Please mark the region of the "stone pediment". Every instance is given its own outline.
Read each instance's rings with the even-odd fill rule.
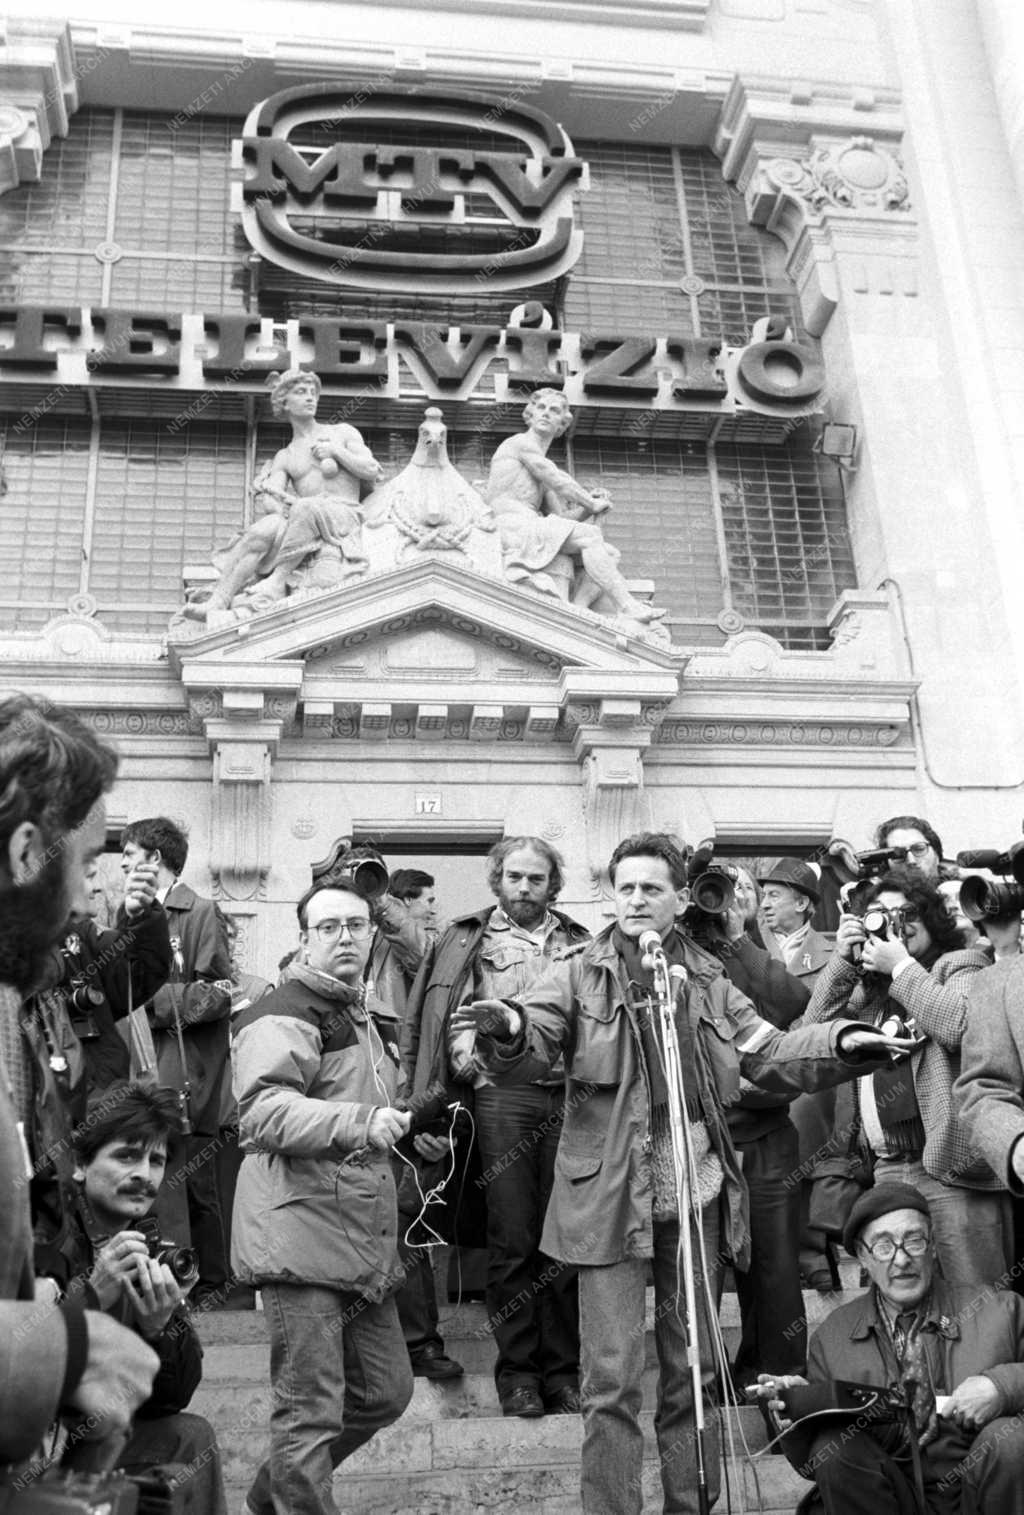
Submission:
[[[269,861],[269,788],[274,757],[282,740],[370,742],[379,761],[388,742],[507,741],[569,743],[583,780],[591,867],[596,879],[612,832],[622,835],[639,821],[643,756],[677,691],[686,658],[614,628],[607,619],[433,557],[304,599],[294,595],[272,610],[167,647],[172,667],[184,686],[192,718],[202,722],[214,759],[212,868],[219,888],[232,898],[250,898],[263,888]]]
[[[384,734],[396,709],[419,737],[449,731],[453,711],[469,734],[483,736],[499,722],[517,718],[536,734],[552,731],[561,716],[571,725],[642,722],[651,728],[677,692],[685,657],[616,630],[605,619],[434,558],[303,600],[293,599],[254,618],[169,647],[170,661],[186,687],[193,712],[212,719],[302,722],[307,734],[343,722],[349,734]]]

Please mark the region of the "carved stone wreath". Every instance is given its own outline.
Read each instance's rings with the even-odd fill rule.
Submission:
[[[901,161],[897,154],[866,136],[855,136],[844,142],[817,148],[807,160],[777,157],[766,165],[766,174],[773,186],[803,199],[816,213],[831,208],[846,210],[880,209],[887,211],[906,211],[910,209],[909,189]]]

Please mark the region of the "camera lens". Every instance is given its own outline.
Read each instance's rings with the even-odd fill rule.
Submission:
[[[179,1285],[186,1286],[198,1279],[199,1272],[197,1253],[191,1247],[168,1245],[162,1245],[155,1255],[158,1262],[167,1266]]]
[[[72,1008],[81,1013],[86,1014],[90,1012],[92,1008],[103,1003],[104,997],[102,991],[96,987],[83,984],[79,984],[71,987],[69,994],[70,1003]]]
[[[878,908],[867,910],[863,918],[864,929],[870,935],[884,938],[888,936],[889,920],[887,912]]]

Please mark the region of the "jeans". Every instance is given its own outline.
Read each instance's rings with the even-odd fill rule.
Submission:
[[[645,1361],[645,1310],[648,1261],[640,1257],[601,1267],[579,1268],[584,1436],[581,1473],[582,1515],[642,1515],[643,1438],[639,1422]],[[673,1221],[654,1225],[655,1338],[659,1368],[655,1426],[664,1499],[663,1515],[694,1515],[698,1510],[692,1389],[684,1326],[685,1302],[677,1271],[679,1225]],[[711,1402],[712,1375],[705,1292],[713,1302],[717,1296],[719,1218],[717,1200],[702,1212],[708,1291],[702,1287],[697,1235],[693,1227],[700,1360],[705,1404],[709,1411],[705,1436],[706,1471],[710,1503],[717,1498],[720,1478],[717,1423]]]
[[[349,1455],[401,1415],[412,1397],[413,1379],[393,1297],[374,1305],[358,1295],[312,1285],[264,1284],[262,1292],[271,1346],[271,1381],[273,1397],[269,1460],[259,1469],[248,1495],[248,1506],[258,1515],[338,1515],[332,1495],[332,1471]]]
[[[874,1168],[874,1186],[890,1182],[909,1184],[917,1188],[929,1203],[937,1257],[942,1275],[951,1284],[992,1283],[1007,1271],[1009,1247],[1013,1241],[1009,1196],[1004,1192],[988,1192],[947,1185],[927,1174],[919,1159],[879,1158]]]
[[[798,1162],[804,1175],[799,1186],[801,1201],[798,1262],[800,1272],[808,1279],[814,1272],[831,1271],[827,1237],[822,1230],[809,1226],[808,1217],[816,1158],[826,1150],[832,1138],[835,1122],[835,1089],[827,1089],[798,1095],[790,1107],[790,1117],[798,1136]]]
[[[734,1379],[741,1386],[763,1372],[782,1374],[803,1373],[806,1365],[807,1327],[798,1267],[801,1204],[800,1183],[793,1179],[799,1168],[797,1132],[789,1122],[752,1142],[735,1144],[749,1192],[751,1245],[750,1271],[735,1270],[735,1282],[742,1323],[741,1341],[735,1358]]]
[[[552,1260],[540,1251],[540,1237],[553,1181],[555,1157],[562,1128],[563,1089],[530,1085],[511,1088],[484,1087],[475,1092],[475,1113],[487,1200],[488,1274],[486,1303],[498,1351],[495,1374],[499,1396],[504,1397],[518,1386],[531,1387],[546,1395],[577,1385],[579,1370],[579,1326],[576,1270]]]
[[[407,1246],[401,1238],[412,1217],[400,1216],[399,1258],[406,1270],[405,1279],[394,1296],[405,1343],[411,1361],[415,1363],[428,1347],[443,1351],[444,1343],[439,1331],[439,1321],[431,1249]]]

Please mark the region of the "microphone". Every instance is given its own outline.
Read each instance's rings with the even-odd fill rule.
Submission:
[[[656,954],[663,952],[662,941],[659,933],[651,928],[641,933],[638,942],[643,967],[649,970],[654,967]]]
[[[685,986],[688,980],[688,974],[686,968],[681,964],[670,964],[668,971],[669,978],[675,987],[676,994]]]

